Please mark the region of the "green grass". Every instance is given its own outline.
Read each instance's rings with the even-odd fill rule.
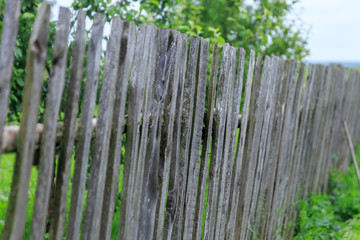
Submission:
[[[2,233],[6,216],[6,212],[8,204],[8,199],[10,192],[14,166],[15,160],[15,154],[5,154],[1,156],[0,167],[0,233]],[[31,223],[32,215],[34,204],[35,194],[37,179],[37,168],[33,167],[32,169],[30,182],[28,196],[28,201],[26,218],[25,227],[25,239],[29,239],[31,227]]]
[[[8,204],[8,200],[10,193],[11,185],[13,174],[13,170],[15,162],[15,152],[10,154],[5,154],[1,156],[0,167],[0,236],[3,231],[6,215]],[[37,180],[38,176],[38,171],[35,165],[32,169],[30,182],[29,187],[29,197],[28,201],[26,218],[25,227],[25,231],[24,238],[29,240],[31,232],[31,224],[33,212],[35,196]],[[118,194],[114,216],[112,230],[112,235],[111,239],[117,239],[118,230],[119,226],[120,214],[120,194]],[[67,229],[67,223],[70,205],[71,197],[72,182],[72,178],[74,171],[74,158],[71,166],[69,188],[67,200],[66,220],[65,225],[65,233]],[[120,175],[119,188],[118,192],[121,192],[122,185],[123,163],[120,168]],[[84,208],[85,206],[87,192],[85,189],[84,204]]]
[[[296,229],[297,233],[295,239],[360,239],[360,188],[353,165],[350,165],[348,173],[340,173],[335,171],[331,171],[329,190],[327,194],[312,194],[305,200],[301,201],[300,207],[300,211]],[[360,158],[360,145],[358,145],[356,156],[359,163]]]

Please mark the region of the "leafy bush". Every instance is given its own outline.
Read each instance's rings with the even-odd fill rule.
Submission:
[[[349,171],[346,173],[331,171],[328,194],[310,194],[308,199],[302,201],[300,205],[300,209],[296,231],[296,235],[295,239],[360,239],[360,189],[354,167],[350,166]],[[360,159],[360,149],[358,146],[357,155],[357,159]]]

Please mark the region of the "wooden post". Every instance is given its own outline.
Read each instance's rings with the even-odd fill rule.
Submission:
[[[38,12],[33,28],[30,40],[27,54],[26,77],[21,121],[20,126],[19,147],[14,170],[8,209],[4,229],[2,236],[2,240],[15,240],[23,238],[26,213],[30,177],[33,159],[35,139],[35,130],[37,122],[41,92],[41,87],[43,79],[43,71],[47,53],[47,47],[50,13],[51,7],[48,2],[43,2]]]
[[[354,150],[353,144],[351,138],[347,124],[346,120],[344,120],[343,123],[343,125],[347,139],[349,148],[351,153],[352,158],[355,169],[359,184],[360,186],[360,173]]]
[[[5,4],[4,18],[3,23],[1,42],[0,61],[0,157],[2,152],[2,143],[3,127],[4,127],[7,114],[7,108],[9,99],[9,95],[11,84],[11,80],[13,64],[15,42],[17,34],[19,17],[21,4],[21,0],[7,0]]]

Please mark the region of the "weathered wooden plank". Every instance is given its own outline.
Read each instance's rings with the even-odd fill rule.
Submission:
[[[80,138],[77,146],[75,158],[75,166],[72,189],[72,196],[70,208],[67,239],[78,239],[80,231],[84,196],[87,167],[89,157],[90,145],[92,132],[91,123],[93,116],[99,76],[100,71],[101,49],[101,45],[105,20],[105,16],[99,14],[95,14],[92,30],[92,36],[90,40],[86,76],[86,83],[82,108],[81,110],[82,114],[81,119],[81,129]]]
[[[151,139],[153,139],[152,134],[156,134],[155,136],[160,135],[154,131],[154,126],[158,127],[153,121],[153,114],[156,114],[153,108],[153,98],[158,94],[162,94],[161,88],[159,91],[156,80],[155,70],[157,66],[157,62],[159,55],[158,46],[159,48],[159,34],[158,29],[153,24],[148,26],[147,38],[149,39],[149,43],[148,47],[149,55],[145,70],[144,82],[145,88],[142,110],[142,118],[141,134],[139,148],[139,152],[137,160],[137,166],[134,186],[133,199],[133,216],[132,214],[133,222],[131,238],[143,239],[144,235],[141,235],[143,231],[153,231],[153,226],[149,227],[152,223],[148,222],[149,225],[141,225],[144,218],[148,218],[154,213],[154,209],[152,212],[147,212],[143,209],[147,208],[148,204],[154,204],[155,195],[145,199],[142,197],[150,191],[150,189],[146,189],[147,178],[149,171],[149,166],[148,161],[157,156],[158,151],[154,147],[154,145],[148,148],[148,145],[152,144]],[[147,155],[150,151],[153,155]],[[157,188],[154,184],[151,188]],[[144,229],[141,229],[143,226],[148,228]],[[152,236],[152,232],[149,235],[150,238]]]
[[[105,184],[105,179],[110,140],[111,132],[111,126],[113,115],[113,109],[115,94],[115,88],[119,62],[121,33],[124,28],[119,16],[113,18],[109,41],[106,52],[104,67],[104,72],[100,96],[98,112],[98,119],[96,131],[96,136],[93,154],[91,164],[86,205],[83,224],[82,235],[83,240],[98,239],[100,234],[100,224]]]
[[[205,127],[204,139],[201,156],[200,170],[199,175],[199,179],[196,202],[194,222],[195,226],[194,227],[193,239],[201,239],[202,223],[203,217],[206,186],[210,147],[211,139],[213,124],[214,111],[215,101],[216,85],[218,69],[219,47],[217,43],[215,43],[212,53],[213,53],[211,61],[210,76],[208,91],[207,107],[205,123]]]
[[[181,39],[178,39],[178,44],[177,48],[180,52],[179,63],[177,68],[179,71],[178,76],[174,75],[178,80],[175,113],[174,126],[174,130],[172,136],[173,140],[172,145],[171,159],[170,166],[169,179],[169,183],[166,207],[163,236],[163,239],[171,239],[172,234],[172,230],[175,222],[175,217],[177,213],[178,199],[178,185],[179,163],[180,140],[181,132],[181,127],[183,96],[184,85],[186,65],[187,53],[187,34],[181,34]]]
[[[150,92],[148,102],[151,115],[149,119],[150,121],[148,136],[143,136],[148,139],[148,141],[146,149],[143,178],[141,197],[141,206],[139,222],[139,228],[138,239],[147,239],[152,237],[154,229],[158,196],[159,184],[158,179],[161,174],[162,168],[162,160],[160,160],[160,146],[162,127],[162,122],[164,106],[164,100],[168,94],[168,90],[171,68],[175,58],[176,48],[176,40],[172,32],[167,29],[159,29],[158,39],[154,50],[157,51],[156,58],[153,84],[149,82],[148,87]]]
[[[41,86],[43,79],[43,71],[47,53],[47,43],[51,5],[45,1],[41,6],[38,12],[30,39],[27,55],[26,76],[23,102],[20,127],[19,148],[16,158],[12,183],[4,229],[2,235],[2,240],[14,240],[23,238],[27,204],[29,184],[33,159],[35,136],[35,129],[37,121],[41,91]]]
[[[59,11],[59,19],[56,28],[56,33],[53,51],[51,76],[50,76],[46,100],[46,104],[44,122],[44,130],[42,136],[40,152],[40,159],[38,171],[38,180],[36,190],[35,202],[32,222],[30,239],[43,239],[44,235],[49,203],[51,188],[53,184],[53,177],[55,154],[56,131],[57,125],[57,121],[59,113],[65,81],[65,75],[68,46],[68,38],[70,27],[70,22],[71,14],[70,9],[61,7]]]
[[[226,121],[226,113],[227,99],[229,91],[229,77],[231,57],[232,56],[231,51],[234,50],[229,44],[225,44],[223,47],[219,78],[218,82],[218,86],[216,104],[216,114],[214,117],[214,128],[212,145],[212,149],[209,172],[209,182],[207,204],[205,224],[204,231],[204,239],[214,239],[214,227],[216,223],[216,219],[217,207],[219,179],[220,170],[219,166],[221,161],[223,149],[224,139],[224,133]]]
[[[185,200],[186,182],[188,165],[190,142],[193,114],[192,108],[194,104],[194,97],[196,77],[196,69],[198,61],[199,52],[200,46],[200,38],[196,37],[192,37],[190,40],[190,44],[188,50],[188,55],[186,76],[184,84],[181,124],[180,148],[178,153],[179,155],[179,160],[178,162],[179,166],[177,180],[177,188],[176,213],[174,225],[172,233],[172,238],[177,239],[182,239],[183,220],[184,204]]]
[[[274,162],[269,156],[270,154],[270,146],[274,152],[273,143],[274,137],[273,139],[274,120],[276,108],[276,100],[280,83],[279,71],[282,67],[282,61],[276,57],[271,58],[271,66],[269,70],[269,76],[267,76],[269,84],[269,90],[265,104],[266,106],[264,118],[264,122],[262,128],[262,137],[259,144],[259,152],[253,191],[252,201],[250,207],[249,218],[248,222],[253,230],[254,237],[258,238],[261,234],[261,226],[262,228],[261,220],[266,217],[267,212],[265,210],[266,201],[270,198],[266,199],[266,195],[272,187],[269,183],[272,175]],[[248,237],[252,235],[249,232]]]
[[[274,110],[270,117],[271,124],[269,131],[267,144],[265,152],[265,163],[263,176],[259,194],[255,219],[255,224],[257,224],[256,237],[265,238],[267,223],[270,218],[272,209],[271,208],[272,205],[275,180],[277,170],[280,141],[279,137],[281,132],[282,120],[283,115],[281,97],[283,97],[282,91],[282,82],[284,73],[284,66],[289,66],[282,60],[276,57],[275,62],[274,71],[272,75],[274,79],[273,84],[276,90],[272,93],[274,98],[271,106]]]
[[[289,183],[289,187],[290,201],[296,202],[297,200],[298,189],[296,188],[298,179],[298,174],[299,170],[298,168],[299,164],[296,157],[297,152],[296,149],[298,143],[299,135],[300,116],[301,106],[302,108],[301,101],[304,83],[305,69],[306,65],[302,62],[301,65],[298,76],[296,89],[294,98],[295,98],[293,109],[294,117],[294,137],[292,143],[291,151],[292,165],[290,176],[291,181]],[[296,211],[294,206],[290,206],[288,210],[287,215],[293,223],[296,221]],[[293,231],[296,224],[293,224],[288,232],[287,238],[293,236]]]
[[[220,239],[225,233],[225,227],[227,216],[229,192],[232,167],[234,160],[235,139],[238,125],[238,116],[240,108],[242,85],[243,85],[242,78],[244,68],[245,52],[242,48],[240,51],[238,76],[236,76],[236,68],[237,58],[236,49],[233,49],[231,53],[232,54],[231,58],[229,74],[229,88],[226,117],[225,134],[222,162],[220,164],[220,170],[218,194],[217,212],[215,228],[215,239]]]
[[[239,239],[240,238],[242,214],[243,212],[243,206],[244,198],[242,197],[245,190],[245,187],[247,170],[245,171],[248,167],[250,161],[246,161],[246,153],[248,150],[250,142],[252,142],[254,132],[255,120],[254,122],[255,116],[255,112],[258,106],[257,102],[260,95],[261,77],[262,61],[262,55],[259,54],[256,61],[256,65],[254,78],[249,109],[249,113],[248,120],[249,124],[246,135],[246,139],[244,140],[244,144],[243,159],[241,167],[241,171],[239,177],[239,181],[240,185],[238,187],[239,189],[237,203],[238,209],[236,215],[234,238]]]
[[[226,229],[226,239],[234,239],[234,234],[238,205],[239,191],[240,193],[239,187],[240,185],[239,180],[241,171],[243,155],[245,140],[247,129],[249,114],[250,101],[254,70],[255,58],[255,52],[250,50],[250,55],[248,67],[247,76],[244,94],[245,94],[241,121],[240,134],[238,138],[238,142],[233,168],[233,172],[231,182],[228,211],[228,221]]]
[[[251,147],[247,151],[245,160],[248,164],[247,163],[247,168],[243,168],[243,172],[244,174],[242,179],[245,184],[244,190],[241,191],[240,198],[241,199],[240,206],[243,210],[242,215],[240,235],[240,239],[245,239],[249,231],[250,233],[249,227],[251,227],[251,223],[249,221],[250,205],[252,200],[253,190],[253,186],[255,178],[257,160],[258,158],[260,140],[261,140],[262,127],[264,122],[265,108],[266,99],[268,94],[269,87],[269,72],[271,68],[271,62],[269,57],[265,57],[264,65],[261,77],[261,82],[259,96],[256,103],[257,107],[253,121],[255,121],[253,139],[252,137]]]
[[[278,172],[277,177],[276,186],[278,186],[276,195],[278,200],[275,202],[280,205],[277,207],[278,215],[276,216],[278,224],[276,228],[275,236],[277,237],[283,229],[284,225],[282,223],[287,203],[286,192],[286,187],[289,179],[289,175],[291,163],[291,152],[293,133],[294,133],[293,128],[293,108],[295,97],[296,84],[297,78],[298,62],[294,61],[289,62],[289,67],[285,77],[286,79],[282,82],[285,84],[284,93],[283,113],[283,117],[282,130],[280,138],[280,144],[278,165],[277,170]]]
[[[320,96],[322,93],[322,86],[324,82],[325,67],[320,65],[316,72],[316,79],[314,83],[314,90],[311,96],[312,104],[313,104],[312,109],[311,120],[309,130],[309,137],[306,142],[308,146],[305,157],[305,182],[304,189],[305,197],[307,197],[308,192],[311,188],[311,183],[310,178],[312,181],[312,175],[314,174],[312,170],[315,166],[314,165],[313,156],[314,158],[314,152],[317,148],[316,144],[317,136],[319,128],[319,108],[321,107],[320,103]]]
[[[0,53],[0,136],[4,135],[3,134],[3,128],[5,124],[7,113],[7,109],[11,84],[12,69],[14,56],[14,52],[15,42],[18,30],[18,26],[20,10],[21,2],[20,0],[7,0],[5,6],[3,23],[2,30],[1,44]],[[2,137],[0,137],[0,157],[2,150]]]
[[[100,235],[100,239],[110,239],[113,219],[118,188],[120,169],[122,138],[125,121],[125,107],[128,81],[134,54],[136,37],[136,26],[134,22],[124,21],[123,24],[123,28],[120,46],[120,55],[115,93],[115,100],[112,124],[112,129],[110,142],[109,155],[106,175],[105,190],[102,211]]]
[[[132,223],[133,194],[135,177],[136,163],[138,152],[138,147],[140,135],[140,127],[141,115],[142,101],[144,94],[144,85],[143,80],[145,72],[146,63],[149,53],[148,47],[149,43],[149,38],[146,37],[147,31],[147,26],[143,24],[139,26],[137,37],[134,59],[129,84],[129,92],[128,105],[133,107],[128,109],[128,116],[126,138],[126,146],[124,170],[121,203],[119,236],[119,239],[131,239]]]
[[[65,213],[67,202],[68,187],[69,181],[70,169],[74,143],[76,135],[76,121],[82,76],[83,74],[83,68],[85,52],[86,39],[85,22],[86,12],[81,10],[78,14],[77,29],[75,39],[72,51],[72,61],[70,71],[69,83],[67,93],[67,97],[65,109],[64,125],[67,127],[63,129],[63,137],[60,155],[57,168],[55,192],[55,196],[52,208],[52,213],[50,229],[50,236],[52,239],[61,240],[63,236],[65,220]]]
[[[158,195],[155,218],[153,239],[161,239],[163,236],[163,225],[165,217],[165,207],[168,189],[171,159],[174,150],[173,147],[174,142],[173,141],[174,121],[176,117],[176,103],[178,95],[179,80],[180,69],[186,66],[182,58],[184,51],[186,54],[186,41],[179,32],[171,31],[169,38],[173,37],[176,44],[176,51],[174,54],[174,59],[171,63],[168,84],[168,92],[165,98],[163,108],[164,122],[161,131],[160,147],[158,169],[158,187],[160,190]]]
[[[199,54],[198,59],[196,72],[197,72],[195,87],[195,92],[193,110],[193,115],[191,139],[191,145],[189,151],[189,159],[186,184],[185,206],[184,213],[183,239],[191,239],[193,235],[194,227],[195,210],[196,202],[196,195],[198,182],[200,154],[201,150],[201,142],[203,130],[204,109],[205,105],[206,85],[207,72],[209,53],[209,43],[205,39],[201,39],[200,42]]]

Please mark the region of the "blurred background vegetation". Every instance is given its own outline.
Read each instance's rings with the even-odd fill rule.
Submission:
[[[291,18],[293,7],[299,0],[255,0],[250,2],[243,0],[123,0],[116,1],[105,0],[74,0],[71,7],[73,12],[72,27],[72,35],[76,19],[76,14],[79,9],[85,9],[90,20],[95,12],[104,13],[109,23],[114,15],[118,15],[125,20],[132,20],[138,24],[145,23],[152,23],[161,28],[170,28],[191,35],[200,36],[209,40],[210,44],[217,42],[221,45],[227,42],[236,47],[241,47],[254,50],[265,55],[273,55],[300,60],[309,54],[307,46],[307,29],[303,28],[299,21]],[[16,45],[7,124],[18,123],[20,118],[25,72],[25,57],[32,27],[38,7],[43,0],[33,0],[29,1],[22,1],[19,29]],[[39,118],[39,122],[43,122],[43,112],[45,104],[47,81],[50,75],[52,50],[55,34],[56,22],[51,22],[50,31],[48,57],[46,65]],[[4,5],[5,0],[0,0],[0,33],[1,33]],[[61,4],[61,0],[52,0],[51,2]],[[70,42],[69,57],[71,53],[71,44]]]

